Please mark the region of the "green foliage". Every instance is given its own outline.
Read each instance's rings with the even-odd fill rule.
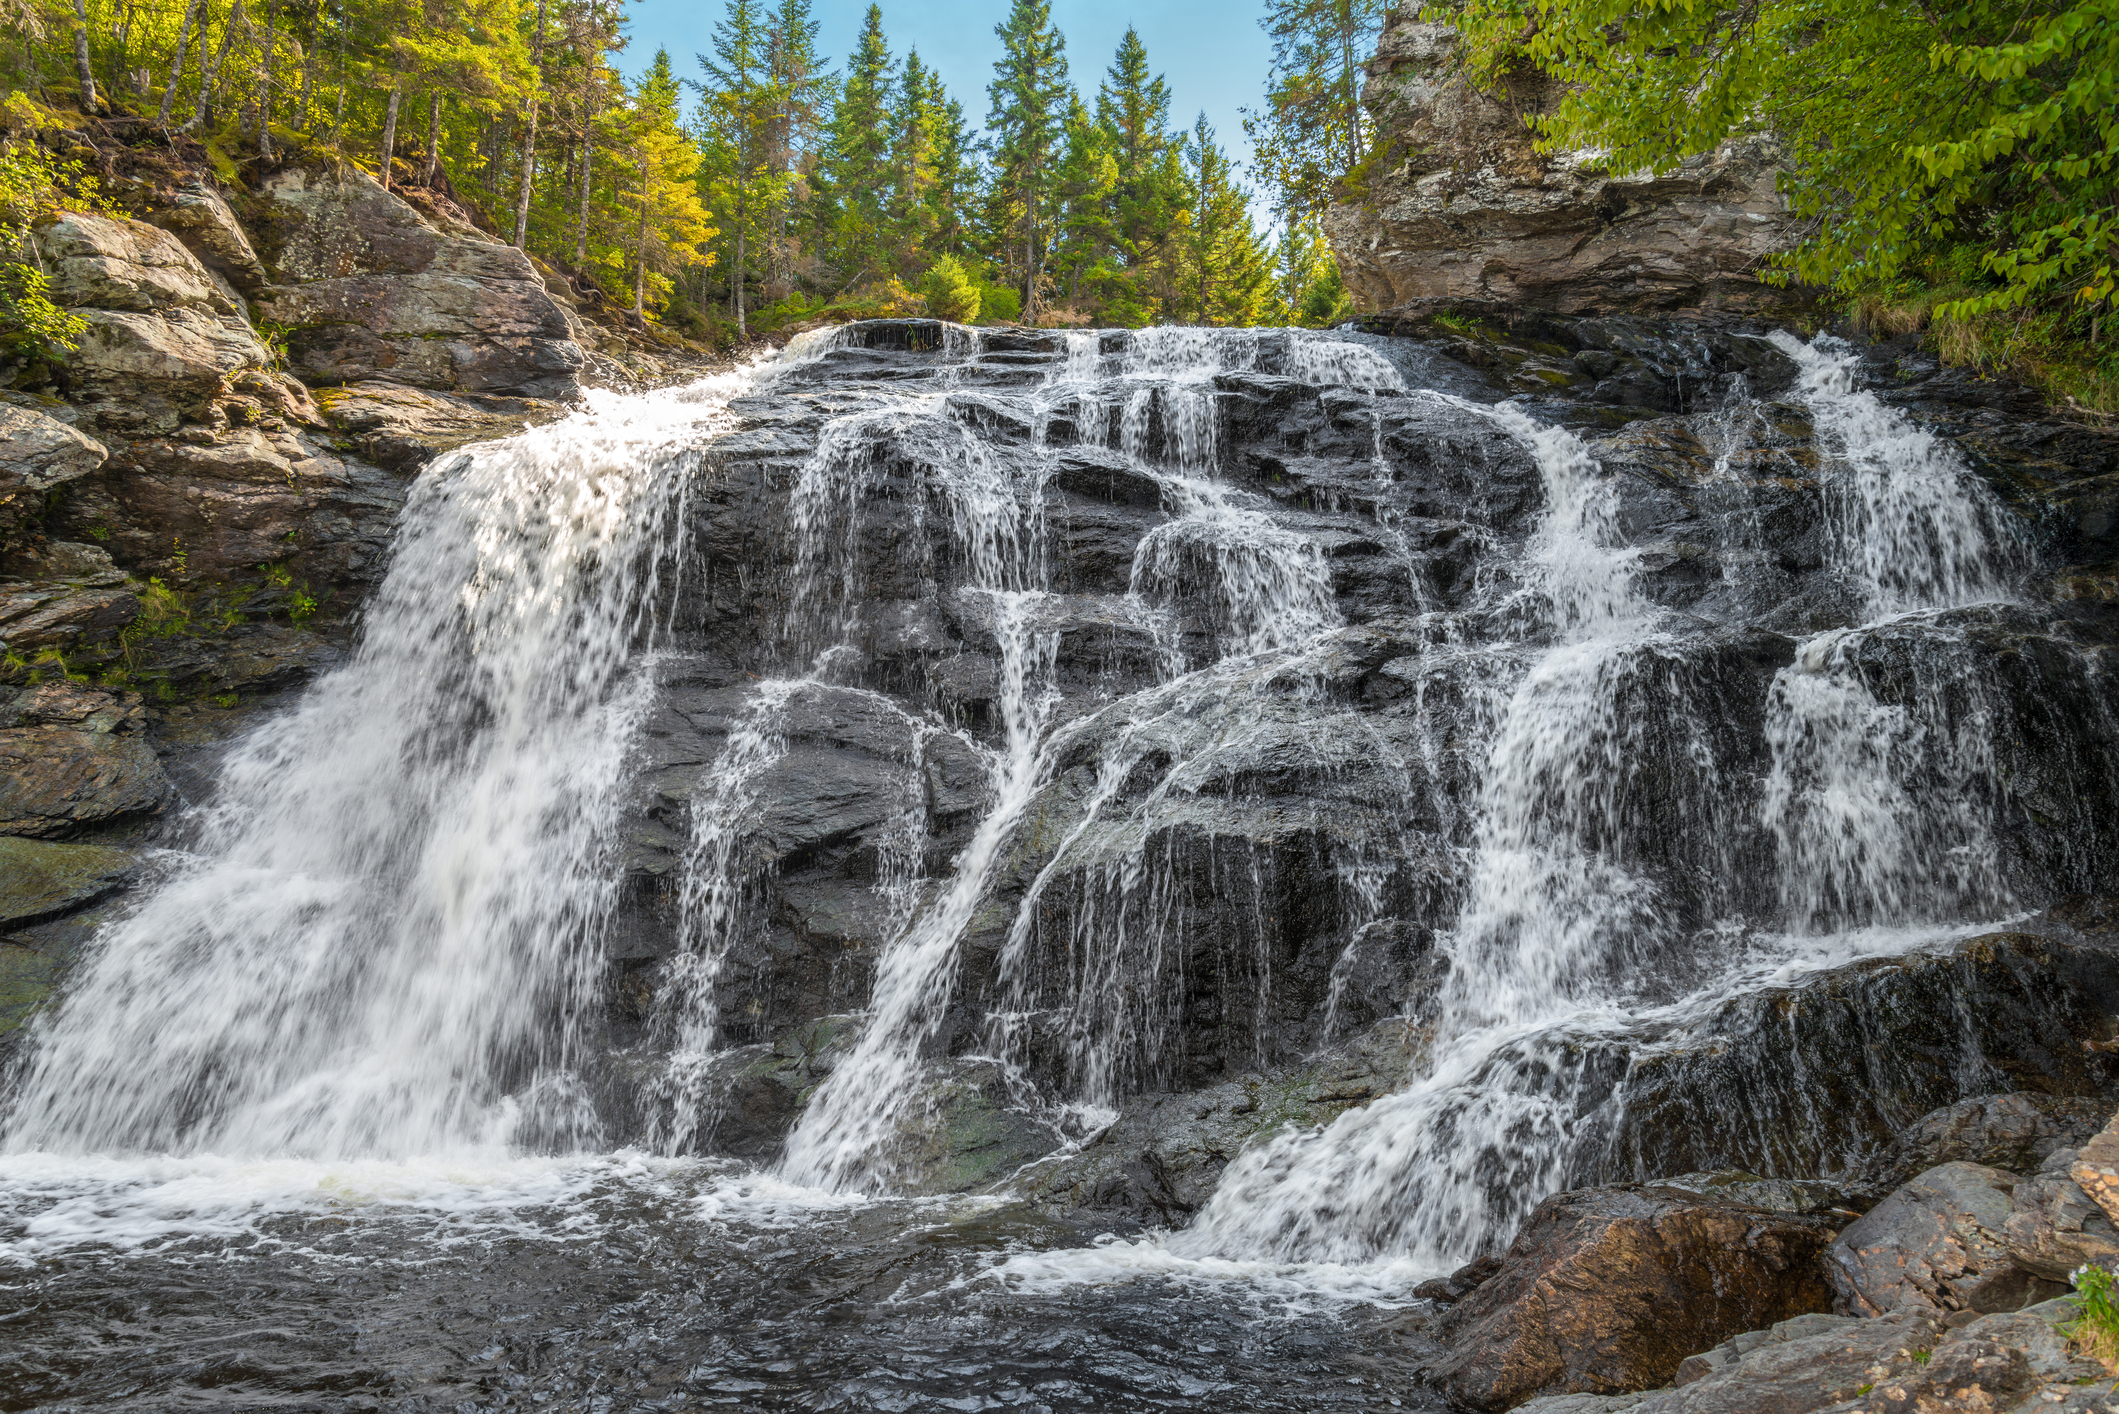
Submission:
[[[930,268],[921,287],[928,313],[934,317],[962,324],[969,324],[978,317],[981,306],[981,293],[974,279],[956,259],[946,255],[937,259]]]
[[[2111,1271],[2086,1263],[2069,1274],[2076,1293],[2079,1314],[2076,1320],[2062,1327],[2062,1331],[2083,1351],[2115,1373],[2119,1373],[2119,1293],[2115,1293],[2115,1280]]]
[[[21,141],[0,146],[0,351],[34,365],[54,365],[75,349],[88,321],[57,306],[49,297],[50,280],[41,265],[35,232],[36,222],[63,208],[104,212],[111,210],[94,177],[76,161],[60,159],[31,142]],[[10,95],[8,118],[27,123],[20,95]]]
[[[1387,7],[1383,0],[1268,0],[1260,23],[1272,40],[1272,61],[1263,108],[1245,111],[1244,128],[1256,148],[1259,169],[1273,195],[1275,208],[1291,223],[1320,215],[1337,176],[1354,171],[1370,143],[1370,122],[1359,100],[1363,76]]]
[[[1013,288],[983,280],[980,286],[980,319],[982,323],[1010,325],[1021,323],[1022,309],[1020,296]]]
[[[1733,137],[1770,132],[1782,146],[1787,196],[1813,229],[1784,265],[1803,281],[1855,293],[1887,286],[1927,253],[1970,241],[1983,246],[1990,285],[1951,304],[1959,317],[2061,299],[2110,310],[2119,238],[2119,0],[1964,0],[1937,8],[1901,0],[1762,0],[1732,9],[1679,0],[1468,0],[1458,19],[1474,70],[1497,84],[1524,58],[1570,86],[1556,111],[1535,121],[1548,147],[1600,147],[1611,169],[1665,172]]]

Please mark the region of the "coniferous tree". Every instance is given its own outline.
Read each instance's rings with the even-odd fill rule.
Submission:
[[[841,286],[850,286],[879,271],[890,198],[892,61],[882,29],[880,7],[870,4],[835,105],[822,164],[831,252],[841,271]]]
[[[716,198],[716,209],[724,214],[722,233],[731,251],[727,266],[730,305],[739,338],[748,337],[745,285],[749,275],[754,235],[761,231],[776,197],[777,177],[765,160],[778,105],[769,70],[769,38],[758,0],[729,0],[726,16],[714,26],[712,54],[697,56],[706,81],[703,85],[702,126],[709,143],[709,189]]]
[[[1170,299],[1170,239],[1182,207],[1180,171],[1174,159],[1178,140],[1168,129],[1170,97],[1164,76],[1151,73],[1145,49],[1135,29],[1128,29],[1098,90],[1097,121],[1108,135],[1117,172],[1111,202],[1116,270],[1104,289],[1105,306],[1113,322],[1137,327],[1151,321]]]
[[[1215,132],[1202,111],[1185,142],[1185,163],[1193,210],[1184,241],[1188,258],[1181,304],[1188,322],[1217,325],[1248,325],[1262,322],[1271,307],[1272,275],[1270,261],[1249,217],[1250,192],[1236,182],[1233,166],[1217,142]]]
[[[1271,189],[1274,205],[1285,221],[1322,213],[1333,183],[1360,165],[1369,144],[1368,117],[1360,102],[1362,78],[1388,5],[1387,0],[1269,0],[1260,23],[1272,40],[1272,57],[1263,109],[1245,112],[1244,126],[1257,154],[1258,168]]]
[[[812,179],[837,84],[815,47],[820,24],[811,17],[811,0],[781,0],[768,25],[767,62],[775,109],[767,132],[765,162],[776,181],[777,198],[770,213],[770,249],[766,287],[769,297],[783,297],[791,288],[798,259],[797,212],[805,208],[813,194]]]
[[[993,106],[987,121],[993,133],[992,227],[1003,243],[1004,261],[1018,273],[1025,321],[1036,320],[1045,274],[1044,266],[1055,210],[1055,181],[1070,96],[1063,37],[1051,23],[1049,0],[1014,0],[1008,19],[995,30],[1004,47],[988,92]]]

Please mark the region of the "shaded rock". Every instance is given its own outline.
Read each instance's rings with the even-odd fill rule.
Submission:
[[[1454,1401],[1481,1410],[1508,1409],[1539,1392],[1622,1393],[1662,1384],[1690,1354],[1736,1334],[1826,1306],[1830,1296],[1815,1259],[1832,1239],[1833,1227],[1822,1219],[1726,1205],[1667,1191],[1621,1188],[1581,1190],[1551,1196],[1538,1206],[1510,1246],[1501,1271],[1449,1311],[1436,1326],[1452,1352],[1430,1370],[1430,1379]]]
[[[132,851],[93,845],[60,843],[0,836],[0,930],[28,927],[86,907],[124,887],[131,880],[139,859]]]
[[[377,379],[320,391],[316,400],[333,427],[351,436],[364,458],[394,470],[415,469],[441,453],[472,443],[511,435],[532,423],[559,415],[560,408],[531,399],[454,396]]]
[[[1655,1180],[1649,1187],[1659,1190],[1673,1190],[1721,1202],[1760,1208],[1772,1212],[1821,1213],[1836,1209],[1843,1210],[1848,1197],[1842,1186],[1826,1181],[1770,1178],[1737,1169],[1688,1174]]]
[[[291,366],[307,383],[329,385],[381,379],[432,389],[551,398],[576,396],[587,355],[573,339],[568,314],[551,298],[525,253],[495,241],[440,230],[356,168],[318,169],[296,167],[267,178],[262,195],[269,208],[260,255],[273,282],[256,297],[260,317],[288,327]]]
[[[1411,1294],[1417,1298],[1444,1304],[1455,1303],[1501,1272],[1504,1264],[1502,1257],[1490,1254],[1478,1258],[1444,1277],[1430,1279],[1417,1285]]]
[[[1861,1315],[1885,1314],[1909,1305],[1926,1305],[1945,1312],[1971,1310],[1986,1313],[2015,1310],[2062,1293],[2014,1263],[2004,1234],[2018,1177],[1980,1164],[1953,1162],[1926,1171],[1896,1190],[1838,1237],[1826,1257],[1826,1269],[1842,1310]]]
[[[156,811],[171,797],[172,788],[152,748],[136,735],[52,726],[0,729],[0,834],[39,837],[64,836],[90,825],[109,823]]]
[[[59,540],[47,540],[31,549],[27,547],[0,554],[0,580],[5,578],[103,588],[124,584],[125,575],[115,564],[106,550],[98,546]]]
[[[2073,1150],[2059,1150],[2049,1156],[2036,1175],[2019,1181],[2012,1195],[2012,1210],[2003,1227],[2003,1240],[2011,1258],[2020,1268],[2053,1282],[2067,1282],[2075,1268],[2088,1264],[2119,1270],[2119,1233],[2111,1219],[2067,1173],[2077,1156]]]
[[[138,600],[128,588],[85,588],[64,584],[17,584],[0,581],[0,642],[7,652],[28,658],[46,649],[72,650],[81,645],[107,642],[123,630],[141,612]]]
[[[1779,150],[1767,137],[1734,141],[1664,177],[1610,174],[1588,152],[1538,153],[1526,119],[1553,111],[1565,89],[1526,65],[1491,95],[1475,88],[1453,63],[1459,41],[1451,24],[1425,21],[1410,7],[1391,12],[1362,96],[1379,129],[1373,155],[1345,179],[1323,225],[1348,285],[1362,309],[1381,310],[1436,297],[1494,300],[1562,311],[1643,311],[1704,308],[1761,310],[1789,308],[1798,298],[1759,279],[1762,258],[1792,243],[1798,227],[1774,188]]]
[[[62,726],[89,733],[144,733],[148,724],[147,708],[137,694],[90,688],[66,680],[19,688],[0,687],[0,728],[39,726]]]
[[[2078,1148],[2101,1128],[2113,1109],[2109,1102],[2092,1097],[2017,1092],[1971,1098],[1929,1113],[1904,1131],[1865,1164],[1851,1187],[1868,1201],[1875,1202],[1917,1174],[1948,1162],[1969,1162],[2020,1173],[2034,1171],[2056,1150]]]
[[[108,457],[104,445],[38,410],[0,403],[0,548],[6,547],[43,511],[45,492],[96,470]]]
[[[1002,1067],[992,1061],[962,1058],[933,1065],[892,1157],[894,1187],[912,1194],[960,1193],[1004,1181],[1025,1165],[1052,1153],[1063,1142],[1056,1131],[1013,1102]]]

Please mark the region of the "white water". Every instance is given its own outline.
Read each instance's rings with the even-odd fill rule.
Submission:
[[[133,915],[101,935],[70,985],[67,1005],[40,1017],[4,1138],[7,1152],[204,1154],[369,1159],[594,1143],[597,1126],[571,1082],[578,1017],[593,997],[617,877],[608,856],[633,727],[649,701],[657,612],[682,570],[680,525],[693,462],[682,452],[726,425],[726,403],[755,381],[738,373],[662,394],[597,398],[569,419],[438,463],[413,488],[388,576],[369,602],[358,653],[232,754],[194,844]]]
[[[596,407],[423,478],[358,657],[236,757],[198,845],[133,917],[100,939],[63,1008],[41,1020],[0,1165],[6,1183],[81,1184],[80,1154],[127,1153],[48,1221],[92,1233],[99,1202],[152,1242],[158,1213],[192,1211],[241,1231],[262,1208],[329,1203],[342,1183],[443,1208],[566,1192],[593,1163],[518,1160],[522,1150],[594,1148],[601,1139],[572,1079],[576,1017],[590,1010],[616,875],[609,850],[630,739],[651,689],[654,610],[682,569],[683,449],[711,435],[748,376]],[[1563,1178],[1584,1118],[1569,1055],[1702,1013],[1716,998],[1940,937],[1945,920],[2006,911],[1975,796],[1985,764],[1973,719],[1943,749],[1934,713],[1876,701],[1853,654],[1864,634],[1925,631],[1923,613],[2006,596],[2013,562],[2005,516],[1941,447],[1853,388],[1843,353],[1788,342],[1818,425],[1841,453],[1830,480],[1834,548],[1877,622],[1809,642],[1766,703],[1775,758],[1763,824],[1778,842],[1783,916],[1712,984],[1675,1001],[1629,985],[1667,930],[1655,884],[1611,846],[1637,728],[1620,703],[1663,651],[1600,470],[1572,434],[1494,413],[1535,452],[1547,507],[1512,612],[1543,644],[1471,729],[1486,745],[1467,903],[1444,943],[1453,966],[1425,1076],[1404,1092],[1244,1154],[1191,1231],[1078,1258],[1090,1279],[1178,1269],[1373,1290],[1462,1261]],[[1136,984],[1160,976],[1179,921],[1149,845],[1156,829],[1275,733],[1297,734],[1314,770],[1395,772],[1408,796],[1434,762],[1385,760],[1353,714],[1322,709],[1311,648],[1340,622],[1320,550],[1219,480],[1215,376],[1258,366],[1257,331],[1153,330],[1110,357],[1084,334],[1034,402],[1077,396],[1085,435],[1107,438],[1163,484],[1170,520],[1142,541],[1132,581],[1144,615],[1197,601],[1218,638],[1219,659],[1053,734],[1042,458],[1002,456],[927,395],[830,423],[794,494],[797,567],[783,640],[807,676],[761,686],[696,800],[683,903],[687,938],[661,1001],[667,1146],[683,1149],[711,1120],[697,1082],[721,1038],[715,981],[751,882],[743,835],[758,778],[786,747],[779,718],[793,694],[829,682],[862,633],[863,510],[891,454],[910,458],[950,524],[970,594],[987,599],[1001,672],[986,815],[923,910],[904,886],[858,1044],[810,1102],[781,1165],[797,1204],[891,1185],[894,1137],[920,1101],[923,1068],[955,991],[960,946],[1003,853],[1066,745],[1101,731],[1090,799],[1014,920],[1002,973],[1031,1006],[1023,959],[1038,900],[1065,863],[1096,883],[1064,1021],[1077,1100],[1112,1103],[1160,1044]],[[1282,367],[1302,380],[1396,390],[1398,375],[1366,348],[1292,335]],[[1423,671],[1478,653],[1489,676],[1515,662],[1437,623]],[[1147,758],[1170,762],[1159,784],[1119,819],[1108,807]],[[1034,1285],[1074,1270],[1054,1255],[1003,1277]],[[1868,925],[1925,908],[1938,927],[1888,933]],[[937,726],[907,719],[908,760]],[[1376,476],[1392,475],[1377,420]],[[1941,760],[1946,786],[1915,786]]]

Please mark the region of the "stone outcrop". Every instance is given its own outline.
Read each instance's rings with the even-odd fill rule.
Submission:
[[[317,386],[380,379],[436,390],[555,399],[573,397],[587,359],[566,316],[523,252],[467,228],[442,230],[356,168],[290,167],[265,180],[261,194],[262,258],[271,282],[256,297],[260,317],[286,328],[292,367],[306,381]]]
[[[1673,1376],[1688,1356],[1744,1331],[1822,1309],[1830,1299],[1817,1260],[1835,1232],[1830,1220],[1718,1203],[1670,1189],[1588,1189],[1555,1195],[1541,1203],[1514,1239],[1498,1271],[1448,1311],[1435,1330],[1453,1349],[1427,1375],[1452,1401],[1479,1410],[1504,1410],[1539,1392],[1611,1393],[1659,1385]]]
[[[0,835],[57,837],[150,814],[161,808],[172,795],[172,786],[145,737],[146,712],[136,697],[87,689],[63,682],[19,690],[0,688]]]
[[[1391,11],[1362,96],[1378,129],[1371,156],[1342,182],[1323,223],[1343,276],[1362,311],[1377,311],[1436,299],[1494,301],[1526,308],[1578,313],[1714,310],[1754,313],[1788,309],[1794,297],[1760,279],[1762,259],[1792,243],[1797,227],[1774,188],[1778,149],[1768,137],[1736,141],[1665,176],[1607,173],[1588,152],[1537,153],[1525,119],[1553,109],[1560,88],[1528,68],[1511,75],[1501,92],[1480,93],[1454,67],[1457,39],[1450,25],[1421,19],[1419,6],[1408,4]]]
[[[0,930],[23,928],[89,905],[123,887],[137,870],[138,858],[132,851],[87,844],[73,844],[0,836],[0,901]]]
[[[42,514],[46,492],[95,471],[108,458],[105,446],[43,411],[18,404],[0,403],[0,551],[9,547],[32,519]]]
[[[2036,1171],[2056,1151],[2077,1149],[2101,1128],[2112,1107],[2096,1097],[2015,1092],[1975,1097],[1930,1113],[1902,1132],[1865,1164],[1853,1187],[1870,1202],[1877,1201],[1919,1173],[1950,1162],[1965,1162],[2018,1172]]]
[[[2069,1174],[2078,1155],[2070,1149],[2053,1152],[2032,1176],[2019,1180],[2012,1195],[2012,1210],[2003,1227],[2003,1241],[2012,1261],[2026,1271],[2051,1282],[2068,1282],[2073,1272],[2086,1264],[2119,1271],[2119,1233],[2111,1219]]]
[[[1921,1174],[1896,1190],[1838,1237],[1827,1256],[1827,1269],[1843,1310],[1852,1315],[1884,1315],[1908,1305],[1928,1305],[1944,1312],[1967,1310],[1988,1313],[2014,1310],[2063,1293],[2016,1264],[2005,1235],[2018,1176],[1979,1164],[1952,1161]]]

